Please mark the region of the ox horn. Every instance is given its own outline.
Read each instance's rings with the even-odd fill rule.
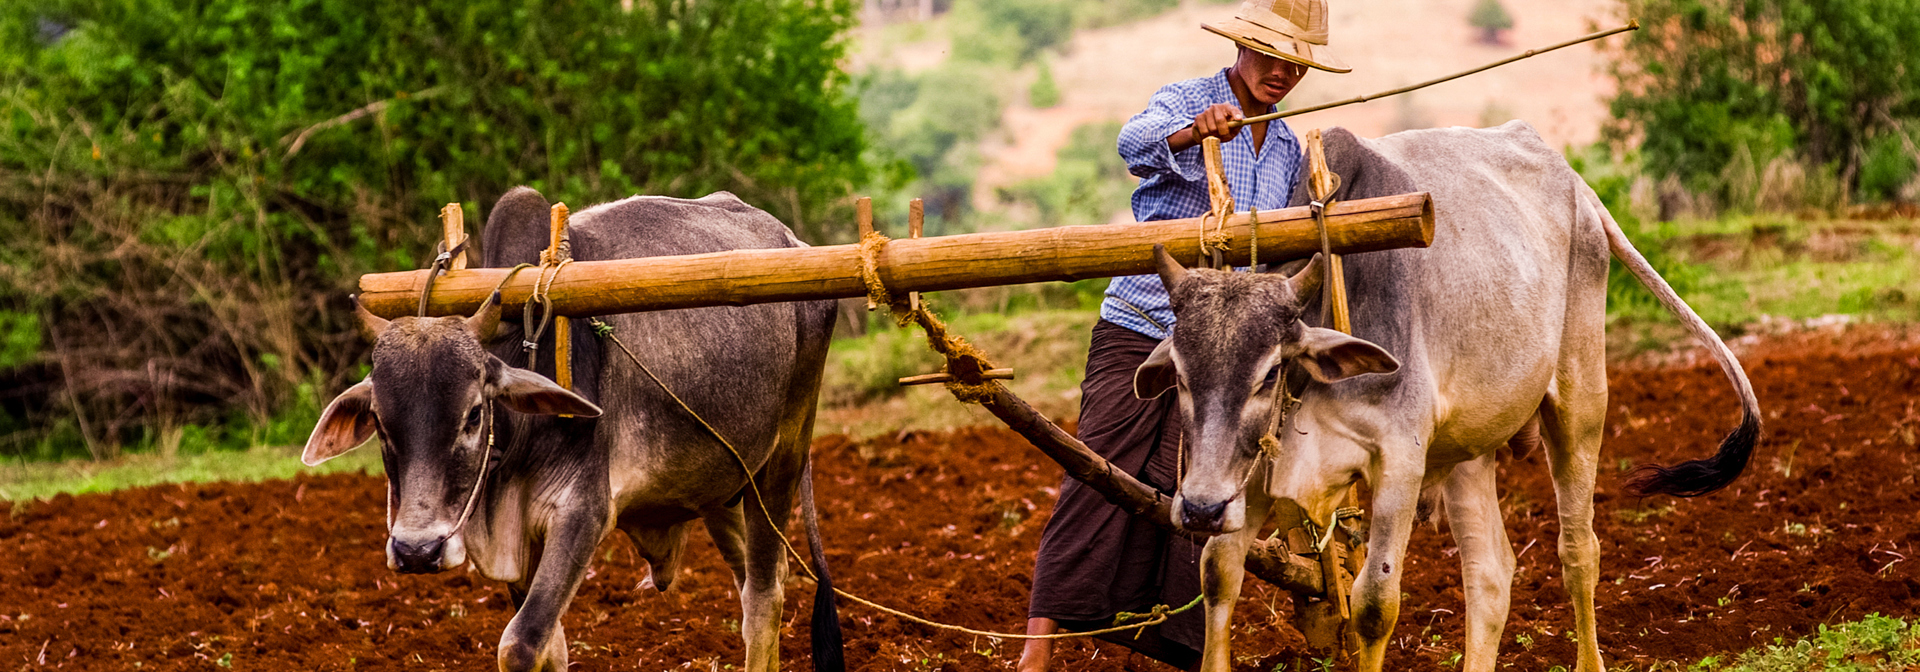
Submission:
[[[1307,265],[1287,280],[1288,284],[1297,300],[1303,305],[1314,297],[1319,292],[1325,276],[1325,259],[1322,254],[1316,253]]]
[[[355,295],[353,299],[356,315],[359,321],[361,334],[367,341],[375,341],[389,326],[391,322],[368,311]]]
[[[1171,293],[1172,289],[1185,280],[1189,271],[1167,252],[1164,245],[1157,243],[1153,246],[1156,269],[1166,288]]]
[[[492,338],[496,331],[501,317],[501,293],[496,290],[490,294],[488,298],[476,311],[472,316],[466,319],[466,324],[478,340],[484,343]]]

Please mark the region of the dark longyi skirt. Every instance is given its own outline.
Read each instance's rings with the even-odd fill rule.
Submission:
[[[1083,631],[1108,627],[1119,611],[1145,613],[1157,604],[1181,607],[1198,595],[1201,546],[1148,521],[1135,519],[1071,477],[1066,477],[1037,554],[1029,616],[1056,619],[1066,629]],[[1135,398],[1132,386],[1134,372],[1158,344],[1156,340],[1102,319],[1092,328],[1077,437],[1118,468],[1169,495],[1176,489],[1180,456],[1180,420],[1174,393],[1150,401]],[[1183,669],[1197,660],[1204,636],[1203,610],[1197,606],[1136,639],[1131,632],[1106,638]]]

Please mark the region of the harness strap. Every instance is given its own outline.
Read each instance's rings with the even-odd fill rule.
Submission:
[[[464,250],[470,239],[464,239],[449,250],[444,240],[436,245],[436,256],[430,266],[428,275],[422,288],[417,310],[417,317],[426,317],[430,294],[436,279],[449,268],[453,260],[463,254]]]
[[[1332,253],[1325,212],[1326,208],[1335,202],[1333,198],[1341,185],[1341,177],[1328,168],[1322,140],[1322,129],[1308,130],[1303,140],[1306,147],[1309,173],[1308,185],[1311,198],[1311,209],[1321,243],[1322,253],[1327,261],[1326,280],[1323,284],[1323,309],[1322,324],[1345,333],[1352,333],[1341,257]]]

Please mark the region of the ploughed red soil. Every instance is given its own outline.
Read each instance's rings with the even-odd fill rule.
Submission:
[[[1602,645],[1610,662],[1643,665],[1743,650],[1873,612],[1911,617],[1920,603],[1920,489],[1915,485],[1920,427],[1920,346],[1839,344],[1804,339],[1746,355],[1765,412],[1768,435],[1744,477],[1724,492],[1694,500],[1624,497],[1621,468],[1705,456],[1736,420],[1736,402],[1719,370],[1705,366],[1615,371],[1597,504],[1604,565],[1599,597]],[[492,668],[498,636],[511,614],[504,588],[464,570],[429,576],[398,576],[383,567],[382,479],[339,475],[272,483],[169,486],[25,504],[0,519],[0,668],[334,670]],[[830,557],[842,588],[934,619],[997,632],[1022,628],[1031,563],[1061,472],[1009,430],[983,428],[857,442],[827,437],[815,444]],[[624,537],[609,539],[565,620],[577,670],[717,670],[742,663],[732,580],[702,533],[695,533],[692,559],[670,594],[636,587],[645,573]],[[1543,458],[1536,454],[1505,466],[1501,484],[1508,530],[1520,560],[1501,660],[1525,671],[1573,664],[1572,619],[1556,558],[1553,496]],[[1462,646],[1463,606],[1456,554],[1447,533],[1423,527],[1412,541],[1403,588],[1407,594],[1390,651],[1390,669],[1435,669]],[[936,631],[853,605],[842,605],[850,663],[857,670],[1009,670],[1019,643]],[[1235,616],[1236,670],[1312,669],[1301,640],[1287,625],[1287,598],[1251,580]],[[1068,644],[1057,655],[1067,670],[1162,669],[1111,645]],[[807,670],[807,584],[795,581],[782,633],[783,669]]]

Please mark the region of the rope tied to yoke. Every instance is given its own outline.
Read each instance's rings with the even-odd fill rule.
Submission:
[[[897,326],[919,325],[924,333],[928,347],[947,360],[941,370],[953,378],[944,383],[950,393],[964,403],[981,403],[994,395],[993,382],[983,376],[995,368],[985,353],[962,337],[952,334],[946,324],[933,313],[924,297],[917,308],[895,298],[885,285],[879,274],[879,258],[890,238],[876,231],[863,233],[859,246],[860,277],[867,290],[869,311],[886,305]]]

